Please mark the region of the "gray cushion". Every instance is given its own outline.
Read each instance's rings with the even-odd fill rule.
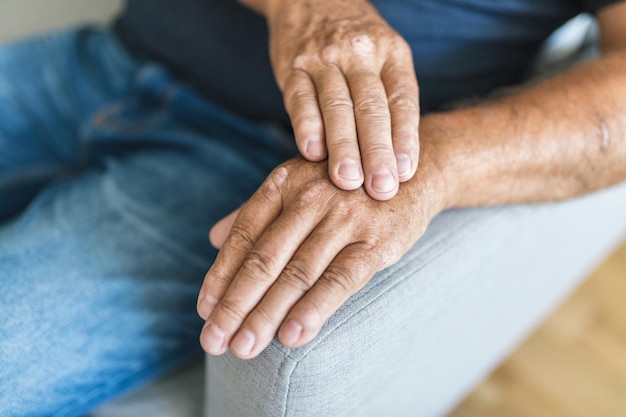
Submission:
[[[565,203],[450,211],[438,217],[418,244],[396,265],[376,275],[364,289],[354,296],[327,322],[319,336],[307,346],[297,349],[286,349],[276,341],[258,358],[245,362],[229,354],[208,359],[207,417],[244,417],[311,416],[320,417],[441,416],[512,349],[597,263],[624,235],[626,228],[626,183],[610,190]]]

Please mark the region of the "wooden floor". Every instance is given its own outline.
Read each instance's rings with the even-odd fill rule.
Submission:
[[[567,302],[562,306],[515,352],[458,407],[448,417],[626,417],[626,243],[597,270]]]

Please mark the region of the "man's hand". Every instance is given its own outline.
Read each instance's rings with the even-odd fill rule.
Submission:
[[[237,214],[232,214],[214,227],[210,238],[221,250],[213,266],[207,274],[198,301],[198,312],[206,321],[201,337],[203,348],[211,354],[222,354],[229,348],[240,358],[254,358],[268,345],[277,332],[282,343],[289,347],[299,347],[313,339],[329,316],[366,283],[378,271],[396,262],[422,234],[429,222],[443,208],[440,190],[440,178],[436,169],[425,170],[435,165],[421,162],[419,179],[413,179],[414,186],[402,188],[396,198],[387,202],[373,201],[362,189],[350,192],[337,189],[328,181],[326,164],[309,162],[298,158],[279,166]]]
[[[373,199],[386,200],[397,194],[399,182],[408,181],[415,174],[419,157],[418,125],[419,121],[419,94],[410,47],[382,18],[367,0],[267,0],[264,7],[270,30],[270,44],[271,60],[278,85],[283,92],[285,106],[291,118],[297,144],[302,156],[311,161],[320,161],[328,157],[329,176],[334,184],[343,190],[354,190],[364,185],[367,192]]]
[[[363,190],[341,191],[328,181],[325,164],[291,160],[274,171],[236,217],[232,216],[214,228],[211,239],[219,246],[232,222],[232,228],[203,284],[198,304],[199,315],[207,320],[201,338],[204,349],[213,354],[223,353],[229,346],[241,358],[253,358],[269,343],[277,330],[281,343],[291,347],[301,346],[313,338],[327,318],[351,295],[364,285],[375,272],[393,263],[418,239],[433,216],[444,208],[562,200],[603,188],[626,180],[626,70],[626,52],[617,50],[596,61],[579,66],[559,76],[533,85],[509,96],[468,108],[425,117],[421,123],[422,151],[417,175],[403,185],[394,200],[382,202],[369,198]]]

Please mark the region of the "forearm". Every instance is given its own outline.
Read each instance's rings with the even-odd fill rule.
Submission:
[[[626,179],[626,52],[617,52],[506,97],[470,108],[424,117],[420,129],[424,152],[428,152],[442,173],[446,184],[446,207],[461,207],[562,200],[606,187]]]

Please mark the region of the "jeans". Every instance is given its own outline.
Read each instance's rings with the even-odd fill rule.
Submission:
[[[217,252],[208,243],[207,232],[215,222],[245,201],[253,193],[273,167],[297,153],[291,134],[275,126],[251,122],[221,108],[198,95],[172,77],[163,67],[131,57],[110,31],[83,27],[2,47],[0,51],[0,416],[77,416],[86,413],[96,405],[187,362],[201,352],[198,337],[202,322],[195,312],[197,292]]]

